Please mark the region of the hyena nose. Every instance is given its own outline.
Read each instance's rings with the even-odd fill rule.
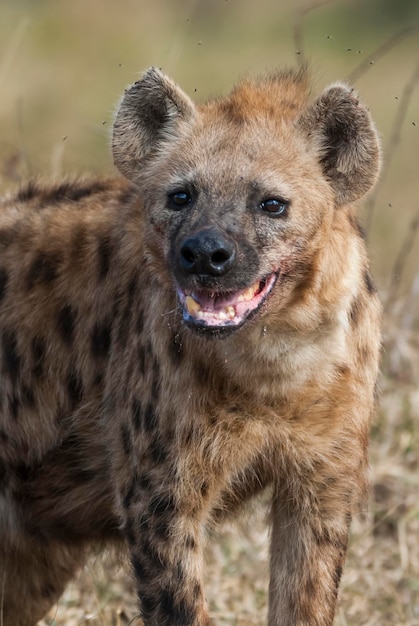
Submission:
[[[234,243],[217,230],[213,229],[208,229],[199,232],[187,238],[183,243],[180,250],[180,265],[183,272],[187,274],[196,274],[217,276],[221,276],[227,273],[234,263],[236,251]]]

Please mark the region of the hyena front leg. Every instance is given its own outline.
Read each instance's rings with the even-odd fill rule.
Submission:
[[[156,482],[150,474],[142,472],[133,476],[131,484],[123,499],[123,529],[129,548],[131,562],[137,588],[141,613],[145,626],[209,626],[211,622],[208,616],[203,590],[202,577],[202,551],[203,517],[202,494],[195,492],[192,487],[188,495],[184,490],[181,498],[174,477],[170,473]]]
[[[326,471],[321,476],[315,475],[310,486],[299,483],[294,477],[292,489],[279,485],[273,500],[269,603],[269,626],[331,626],[333,622],[340,579],[345,558],[354,499],[357,497],[356,476],[352,475],[352,490],[350,473],[340,477]]]

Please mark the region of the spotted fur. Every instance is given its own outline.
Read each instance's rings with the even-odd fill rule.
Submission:
[[[379,168],[378,140],[368,111],[348,87],[335,83],[316,99],[309,95],[306,72],[283,72],[239,84],[228,97],[197,106],[162,72],[152,69],[125,92],[116,117],[113,138],[114,160],[126,179],[66,181],[54,186],[34,181],[1,203],[0,228],[0,622],[5,626],[31,626],[49,610],[96,542],[126,544],[138,593],[140,613],[146,626],[210,626],[204,591],[202,549],[207,526],[237,514],[249,499],[270,484],[272,526],[270,555],[269,626],[331,626],[351,519],[363,501],[367,486],[367,448],[380,344],[380,307],[368,268],[364,238],[356,220],[354,203],[375,183]]]

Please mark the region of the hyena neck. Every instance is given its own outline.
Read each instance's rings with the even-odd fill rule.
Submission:
[[[355,238],[343,241],[338,228],[332,235],[336,243],[331,249],[330,245],[320,248],[316,260],[316,274],[310,281],[310,287],[302,291],[298,297],[276,310],[269,310],[233,336],[218,345],[218,361],[225,370],[225,376],[243,390],[250,390],[262,400],[272,401],[294,394],[308,383],[321,387],[328,385],[337,367],[348,365],[350,351],[348,347],[353,333],[350,322],[351,306],[363,288],[365,268],[365,253],[362,242]]]

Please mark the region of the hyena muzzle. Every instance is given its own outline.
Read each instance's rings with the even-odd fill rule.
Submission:
[[[116,116],[113,134],[113,158],[124,179],[68,181],[49,186],[35,181],[3,201],[0,222],[0,535],[0,623],[6,626],[31,626],[51,608],[96,541],[125,544],[138,593],[140,614],[146,626],[205,626],[211,624],[203,588],[203,545],[207,527],[237,513],[250,498],[270,485],[271,515],[270,580],[268,622],[270,626],[331,626],[352,515],[363,504],[367,487],[367,443],[377,374],[380,337],[380,306],[368,269],[364,238],[356,218],[356,202],[376,183],[380,162],[377,136],[368,111],[346,85],[333,84],[317,98],[310,97],[306,71],[280,72],[240,83],[229,96],[197,106],[162,72],[152,69],[125,91]]]

